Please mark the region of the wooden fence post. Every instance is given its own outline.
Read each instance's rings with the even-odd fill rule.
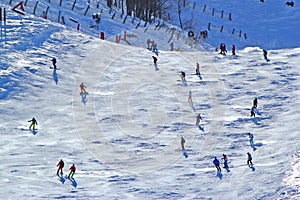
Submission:
[[[75,0],[72,6],[71,10],[73,11],[76,3],[76,0]]]
[[[34,15],[35,15],[36,9],[39,2],[40,1],[37,1],[34,7],[33,14]]]

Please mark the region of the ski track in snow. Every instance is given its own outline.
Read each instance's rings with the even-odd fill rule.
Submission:
[[[1,143],[1,182],[0,197],[7,199],[217,199],[221,197],[227,199],[296,199],[299,194],[298,172],[299,152],[296,121],[299,108],[299,48],[270,51],[269,57],[271,61],[267,63],[263,60],[260,48],[247,48],[238,52],[238,57],[223,56],[213,52],[176,52],[160,51],[157,71],[151,60],[152,53],[145,49],[115,44],[104,41],[100,41],[76,32],[38,20],[25,20],[15,31],[29,27],[33,29],[29,34],[34,34],[41,29],[43,34],[27,35],[29,31],[25,31],[16,42],[14,35],[9,34],[14,27],[8,26],[7,36],[8,41],[1,50],[1,112],[2,116],[0,125]],[[55,176],[56,165],[61,157],[66,163],[64,170],[65,176],[74,162],[78,169],[73,181]],[[223,153],[228,154],[230,173],[223,169],[221,173],[217,173],[212,163],[214,156],[220,158]],[[254,97],[258,97],[258,115],[254,118],[250,118],[250,111]],[[38,130],[34,133],[28,130],[28,122],[34,115],[38,121]],[[180,149],[180,136],[185,138],[188,158],[184,158]],[[203,119],[204,132],[195,126],[196,116],[200,111]],[[50,70],[52,56],[57,57],[60,70]],[[252,152],[254,167],[250,168],[246,166],[247,152]],[[87,87],[88,95],[79,95],[79,84],[83,81]],[[181,70],[186,72],[187,85],[177,82]],[[193,74],[196,62],[199,62],[202,80]],[[188,92],[192,90],[194,111],[187,101]],[[254,147],[249,144],[248,132],[254,133]],[[36,38],[33,42],[26,37]]]

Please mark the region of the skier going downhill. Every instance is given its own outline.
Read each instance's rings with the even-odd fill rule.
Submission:
[[[222,168],[228,168],[228,159],[226,155],[224,154],[223,153],[223,158],[222,158],[224,161],[224,167]]]
[[[86,93],[86,87],[83,83],[83,81],[80,85],[80,89],[81,93]]]
[[[258,102],[257,98],[256,97],[253,101],[253,108],[257,108]]]
[[[29,129],[30,131],[32,127],[34,131],[35,130],[35,126],[38,125],[37,120],[33,117],[32,119],[27,122],[31,122],[30,127],[29,125]]]
[[[200,74],[199,63],[197,61],[196,66],[196,75],[199,76],[200,76]]]
[[[76,168],[74,164],[70,167],[69,171],[70,169],[70,172],[68,176],[68,178],[73,178],[74,173],[75,175]]]
[[[248,154],[247,163],[248,166],[252,166],[253,165],[252,161],[252,157],[250,153],[248,151],[247,156]]]
[[[217,158],[216,156],[213,162],[213,163],[215,166],[218,172],[221,171],[220,164],[220,162]]]
[[[57,170],[57,175],[59,175],[59,171],[61,176],[63,175],[63,171],[62,170],[64,166],[64,163],[62,159],[61,159],[57,165],[58,169]]]
[[[196,117],[196,125],[199,126],[199,124],[202,119],[201,114],[200,116],[200,112]]]
[[[57,63],[56,58],[54,58],[50,61],[52,61],[53,69],[56,69],[56,61]]]
[[[184,143],[185,145],[185,140],[182,136],[181,138],[181,144],[182,150],[185,150]]]

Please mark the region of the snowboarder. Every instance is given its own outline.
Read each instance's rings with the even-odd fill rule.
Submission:
[[[53,69],[56,69],[56,61],[57,63],[56,58],[54,58],[51,60],[53,65]]]
[[[197,61],[196,66],[196,75],[199,76],[200,74],[199,63]]]
[[[158,61],[157,57],[153,56],[152,56],[154,64],[155,66],[157,63],[157,59]]]
[[[223,153],[223,158],[222,158],[224,161],[224,167],[222,168],[228,168],[228,159],[226,155],[224,154]]]
[[[86,88],[85,90],[86,87],[83,83],[83,81],[80,85],[80,89],[81,93],[86,93]]]
[[[57,174],[58,176],[60,171],[61,177],[63,175],[63,171],[62,170],[64,166],[64,163],[62,159],[61,159],[57,165],[58,169],[57,170]]]
[[[265,50],[263,50],[263,55],[265,60],[268,60],[267,56],[268,52]]]
[[[32,119],[27,122],[31,122],[30,127],[29,125],[29,129],[30,131],[32,127],[34,131],[35,130],[35,126],[38,125],[37,120],[33,117]]]
[[[182,150],[185,150],[184,146],[185,142],[185,140],[182,136],[181,138],[181,144]]]
[[[224,43],[223,43],[221,43],[220,46],[220,51],[221,49],[220,54],[226,55],[224,54],[227,53],[226,46]]]
[[[257,108],[258,101],[256,97],[253,101],[253,108]]]
[[[181,71],[181,72],[180,76],[183,83],[187,82],[186,81],[185,76],[185,72]]]
[[[213,163],[215,166],[218,172],[221,171],[220,164],[220,162],[217,158],[216,156],[213,162]]]
[[[252,166],[253,165],[252,161],[252,157],[250,153],[248,151],[247,156],[248,154],[247,163],[248,166]]]
[[[235,50],[236,49],[234,44],[233,46],[232,44],[232,55],[236,55]]]
[[[253,106],[251,109],[250,117],[255,117],[255,108]]]
[[[199,124],[202,119],[201,114],[200,116],[200,112],[196,117],[196,125],[199,126]]]
[[[73,178],[74,173],[75,175],[76,168],[74,164],[70,167],[69,171],[70,169],[70,172],[68,176],[68,178]]]

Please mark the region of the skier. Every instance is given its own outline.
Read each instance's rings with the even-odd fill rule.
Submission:
[[[152,56],[154,64],[155,66],[157,63],[157,59],[158,61],[157,57],[153,56]]]
[[[147,49],[151,50],[150,49],[150,46],[151,42],[150,38],[148,38],[147,43]]]
[[[254,147],[254,140],[253,142],[254,138],[254,135],[250,133],[248,133],[249,137],[250,146],[253,147]]]
[[[236,55],[235,50],[235,45],[232,45],[232,55]]]
[[[220,54],[226,55],[224,54],[227,53],[226,46],[224,43],[223,43],[221,43],[220,46],[220,51],[221,49]]]
[[[185,76],[185,72],[181,71],[181,72],[180,76],[183,83],[187,82],[186,81]]]
[[[64,163],[62,159],[61,159],[57,165],[58,169],[57,170],[57,175],[59,175],[59,170],[62,177],[63,174],[63,171],[62,170],[64,166]]]
[[[196,66],[196,75],[199,76],[200,74],[199,63],[197,61]]]
[[[196,125],[199,126],[199,124],[202,119],[201,114],[200,116],[200,112],[196,117]]]
[[[222,158],[224,161],[224,167],[222,168],[228,168],[228,159],[226,155],[224,154],[223,153],[223,158]]]
[[[174,42],[171,42],[170,45],[170,46],[171,49],[169,50],[174,51]]]
[[[86,87],[83,83],[83,81],[80,85],[81,94],[82,93],[86,93],[86,88],[85,90]]]
[[[54,58],[51,60],[53,65],[53,69],[56,69],[56,61],[57,63],[56,58]]]
[[[265,50],[263,50],[263,55],[265,60],[268,60],[267,56],[268,52]]]
[[[255,117],[255,108],[253,107],[252,106],[251,111],[250,117]]]
[[[217,169],[218,172],[221,171],[220,164],[220,162],[217,158],[216,156],[213,162],[213,163]]]
[[[31,124],[29,127],[29,129],[30,131],[32,127],[34,131],[35,129],[35,125],[38,125],[37,121],[33,116],[32,120],[27,121],[32,123]]]
[[[68,176],[68,178],[73,178],[74,173],[75,175],[76,168],[74,164],[70,167],[69,171],[70,169],[70,172]]]
[[[258,101],[256,97],[253,101],[253,108],[257,108]]]
[[[252,161],[252,157],[250,153],[248,151],[247,155],[248,155],[247,161],[247,165],[250,166],[251,165],[252,166],[253,165]]]
[[[185,150],[184,146],[185,142],[185,140],[182,136],[181,138],[181,144],[182,150]]]
[[[192,93],[193,92],[189,91],[188,100],[189,103],[192,103]]]

